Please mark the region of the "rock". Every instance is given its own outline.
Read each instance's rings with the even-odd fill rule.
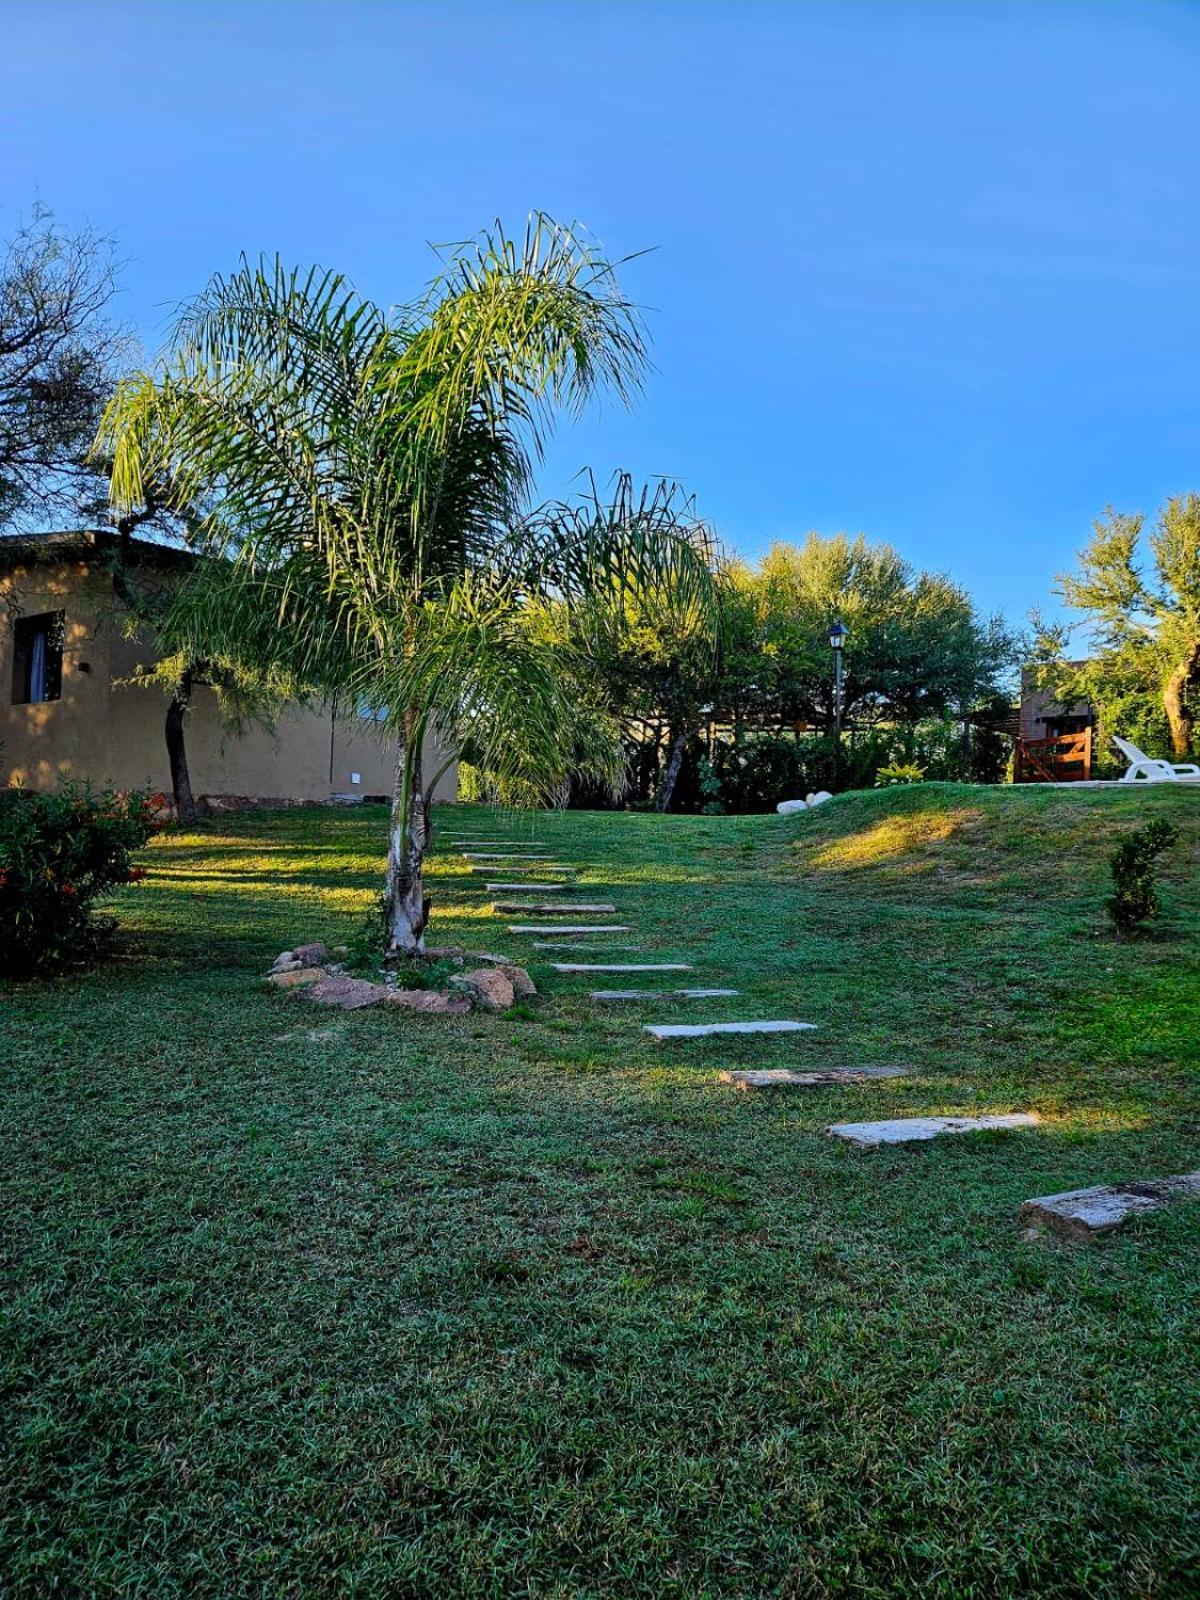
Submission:
[[[522,935],[537,934],[561,936],[565,935],[626,933],[633,930],[630,925],[612,924],[509,924],[508,931],[513,934]]]
[[[638,972],[689,971],[693,970],[692,964],[686,963],[553,963],[553,970],[562,973],[629,973]]]
[[[781,1087],[812,1087],[845,1084],[904,1075],[905,1069],[888,1067],[863,1067],[856,1069],[820,1069],[809,1071],[796,1071],[789,1069],[738,1070],[723,1071],[718,1074],[719,1081],[730,1084],[742,1091]]]
[[[765,1021],[730,1022],[702,1024],[672,1024],[644,1025],[644,1030],[660,1041],[671,1039],[701,1038],[715,1035],[744,1034],[774,1034],[813,1030],[818,1026],[810,1023],[790,1020],[769,1020]]]
[[[1178,1199],[1200,1195],[1200,1171],[1162,1179],[1094,1187],[1031,1199],[1021,1204],[1017,1220],[1030,1226],[1035,1236],[1041,1228],[1048,1227],[1066,1238],[1087,1240],[1110,1233],[1133,1216],[1159,1210]]]
[[[271,973],[291,970],[305,965],[292,950],[282,951],[270,968]]]
[[[430,946],[425,949],[424,954],[429,960],[461,960],[464,953],[462,947],[450,945],[446,946]]]
[[[1037,1125],[1040,1119],[1032,1113],[962,1117],[918,1117],[872,1122],[833,1124],[825,1130],[827,1134],[864,1148],[881,1145],[930,1140],[944,1134],[956,1134],[978,1131],[1029,1127]]]
[[[809,797],[808,802],[809,807],[813,808],[827,802],[834,797],[829,791],[820,791]]]
[[[529,998],[537,995],[536,986],[529,974],[524,968],[518,965],[509,963],[503,965],[500,969],[511,984],[516,998]]]
[[[387,987],[339,974],[325,973],[320,982],[313,984],[308,990],[308,996],[319,1003],[347,1010],[356,1010],[381,1003],[390,997]]]
[[[808,801],[801,799],[792,799],[779,802],[776,807],[777,814],[787,815],[803,811],[808,808]]]
[[[309,985],[326,978],[325,970],[320,967],[303,967],[298,962],[293,969],[277,971],[268,975],[268,980],[273,986],[283,989]]]
[[[514,985],[502,969],[484,967],[451,979],[454,985],[463,989],[485,1010],[494,1011],[506,1010],[513,1005],[515,998]]]
[[[462,1015],[471,1012],[471,1000],[465,996],[449,996],[433,990],[413,990],[394,989],[387,991],[386,1002],[420,1013],[449,1015]]]
[[[326,964],[329,959],[330,953],[325,943],[321,941],[317,941],[297,947],[291,954],[305,966],[317,966]]]

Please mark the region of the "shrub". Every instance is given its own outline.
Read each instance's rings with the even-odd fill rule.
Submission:
[[[878,768],[875,777],[875,788],[915,784],[922,782],[925,776],[924,770],[914,763],[895,762]]]
[[[12,790],[0,795],[0,969],[12,973],[49,972],[95,952],[114,924],[94,918],[95,902],[120,885],[137,881],[146,874],[131,864],[130,853],[145,844],[154,828],[152,807],[143,794],[92,793],[84,787],[67,785],[51,795]]]
[[[1155,886],[1154,869],[1158,856],[1179,838],[1179,828],[1164,819],[1157,819],[1128,835],[1109,857],[1115,891],[1105,904],[1119,937],[1131,937],[1156,916],[1160,908]]]

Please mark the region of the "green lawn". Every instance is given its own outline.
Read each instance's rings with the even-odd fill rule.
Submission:
[[[619,904],[651,959],[692,958],[690,983],[740,987],[741,999],[598,1008],[584,998],[588,982],[532,967],[543,994],[508,1016],[438,1019],[393,1012],[331,1013],[259,982],[267,960],[299,938],[352,939],[378,890],[383,813],[306,810],[232,820],[154,842],[148,882],[124,893],[118,911],[135,938],[121,962],[54,985],[0,988],[4,1323],[0,1345],[0,1593],[7,1597],[628,1596],[1182,1597],[1200,1593],[1200,1207],[1181,1205],[1090,1248],[1022,1241],[1013,1216],[1023,1198],[1070,1187],[1200,1168],[1200,793],[992,792],[933,785],[841,800],[810,816],[721,819],[597,813],[501,820],[585,865],[580,883]],[[1119,832],[1154,814],[1176,817],[1185,833],[1164,872],[1164,918],[1154,941],[1118,946],[1105,931],[1106,854]],[[1029,1108],[1045,1117],[1039,1129],[864,1153],[822,1137],[834,1119]],[[906,1063],[912,1076],[851,1088],[740,1096],[715,1081],[723,1065]],[[475,878],[447,850],[435,863],[435,938],[516,951]],[[654,1046],[640,1021],[789,1016],[821,1024],[811,1035]]]

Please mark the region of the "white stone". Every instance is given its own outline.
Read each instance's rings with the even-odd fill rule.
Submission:
[[[686,988],[669,990],[634,989],[590,991],[589,998],[601,1001],[627,1001],[643,999],[660,999],[666,997],[679,997],[693,999],[737,996],[740,991],[730,988]]]
[[[553,970],[560,972],[595,973],[612,972],[616,973],[637,972],[685,971],[694,970],[691,964],[681,963],[635,964],[597,964],[553,963]]]
[[[613,903],[576,903],[507,902],[493,905],[493,911],[504,913],[518,912],[536,914],[569,914],[574,912],[588,914],[614,914],[618,908]]]
[[[873,1122],[835,1124],[828,1127],[825,1133],[864,1148],[892,1144],[929,1140],[944,1134],[953,1134],[994,1129],[1024,1128],[1037,1125],[1041,1119],[1034,1113],[1015,1113],[1011,1114],[964,1117],[919,1117]]]
[[[483,885],[484,891],[508,894],[526,894],[532,892],[559,892],[574,888],[574,886],[563,882],[551,883],[533,883],[525,881],[516,882],[488,882]]]
[[[741,1035],[762,1033],[771,1034],[813,1030],[818,1025],[790,1020],[768,1020],[764,1021],[711,1023],[707,1024],[670,1024],[644,1025],[644,1030],[659,1040],[691,1038],[731,1034]]]
[[[596,939],[588,944],[580,939],[570,942],[559,939],[534,939],[533,944],[534,950],[644,950],[643,944],[615,944],[609,939]]]
[[[806,810],[808,806],[807,801],[800,799],[792,799],[779,802],[776,807],[777,814],[786,815]]]
[[[853,1083],[905,1075],[905,1069],[888,1067],[862,1067],[845,1069],[820,1069],[809,1071],[798,1071],[787,1069],[740,1070],[723,1071],[718,1074],[719,1081],[730,1084],[743,1091],[762,1088],[823,1086]]]
[[[569,935],[582,934],[600,934],[623,933],[632,931],[630,925],[604,924],[564,924],[560,925],[540,924],[509,924],[508,931],[513,934]]]
[[[1109,1233],[1134,1216],[1156,1211],[1181,1198],[1200,1196],[1200,1171],[1162,1179],[1094,1187],[1031,1199],[1021,1205],[1018,1215],[1020,1221],[1035,1228],[1048,1227],[1068,1238],[1086,1239]]]
[[[550,861],[551,857],[547,855],[528,855],[511,852],[502,852],[498,853],[470,851],[462,853],[471,861],[508,861],[525,863]]]
[[[808,804],[811,809],[825,803],[834,797],[829,791],[820,791],[808,797]]]

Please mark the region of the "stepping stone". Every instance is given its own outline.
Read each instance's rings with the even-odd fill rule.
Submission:
[[[631,925],[605,924],[568,924],[556,925],[536,924],[508,924],[508,932],[515,934],[540,934],[563,935],[624,933],[633,931]]]
[[[644,1025],[644,1030],[660,1041],[671,1039],[698,1038],[716,1035],[734,1034],[738,1035],[763,1033],[772,1034],[812,1030],[818,1026],[810,1023],[787,1020],[776,1021],[732,1022],[702,1024],[672,1024]]]
[[[526,855],[510,852],[493,853],[489,852],[462,852],[471,861],[508,861],[524,863],[543,862],[551,860],[550,856],[542,854],[536,855]]]
[[[1092,1239],[1112,1232],[1132,1217],[1157,1211],[1179,1199],[1200,1196],[1200,1171],[1161,1179],[1092,1187],[1028,1200],[1019,1207],[1018,1220],[1036,1229],[1047,1227],[1069,1239]]]
[[[825,1129],[826,1133],[862,1148],[929,1140],[944,1134],[953,1134],[992,1129],[1006,1129],[1036,1126],[1041,1118],[1031,1112],[971,1117],[919,1117],[873,1122],[835,1124]]]
[[[493,911],[551,914],[569,914],[573,912],[593,914],[614,914],[618,908],[613,903],[581,903],[575,904],[565,903],[510,902],[506,904],[496,904],[492,906]]]
[[[501,882],[488,882],[483,885],[485,891],[509,894],[525,894],[531,892],[559,892],[576,887],[560,881],[555,883],[533,883],[522,881],[509,883]],[[510,905],[508,909],[524,909],[524,908]]]
[[[577,868],[571,865],[553,863],[538,857],[536,862],[531,862],[527,865],[500,865],[490,864],[486,866],[474,864],[469,868],[472,872],[487,874],[497,872],[510,872],[518,875],[532,869],[542,873],[565,874],[577,872]],[[514,881],[513,886],[524,890],[527,886],[518,879]]]
[[[905,1075],[906,1069],[890,1067],[863,1067],[855,1069],[820,1069],[812,1071],[794,1071],[790,1069],[741,1070],[723,1071],[718,1074],[719,1081],[730,1084],[742,1091],[780,1087],[804,1087],[853,1083]]]
[[[666,997],[681,997],[693,999],[738,996],[739,990],[727,988],[688,988],[669,990],[633,989],[619,990],[599,990],[590,992],[589,998],[600,1001],[628,1001],[644,999],[660,999]]]
[[[553,970],[566,973],[606,973],[685,971],[694,970],[691,964],[681,963],[635,964],[618,964],[614,963],[598,964],[553,963]]]
[[[608,938],[600,941],[588,943],[582,942],[534,941],[533,948],[537,950],[552,950],[586,952],[590,951],[599,952],[625,951],[634,952],[643,950],[645,946],[637,944],[612,943]]]

